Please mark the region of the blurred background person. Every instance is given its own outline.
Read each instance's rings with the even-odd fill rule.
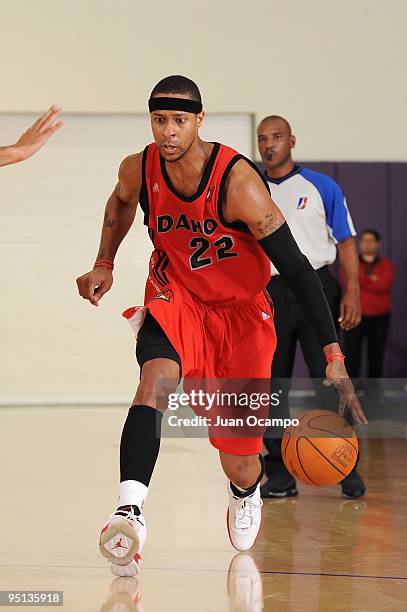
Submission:
[[[394,278],[395,268],[392,262],[387,258],[380,255],[381,238],[379,232],[374,229],[366,229],[361,232],[359,240],[359,276],[362,317],[360,325],[344,333],[344,344],[347,368],[350,376],[357,379],[361,373],[362,350],[365,339],[367,344],[367,378],[376,380],[369,381],[368,387],[373,390],[379,388],[378,381],[383,375],[383,367],[386,344],[390,325],[391,307],[391,290]],[[346,288],[346,280],[341,269],[341,278]]]
[[[57,130],[62,127],[64,121],[56,121],[63,109],[57,105],[52,105],[49,110],[37,119],[19,138],[14,145],[0,147],[0,166],[4,166],[26,160],[37,152]]]

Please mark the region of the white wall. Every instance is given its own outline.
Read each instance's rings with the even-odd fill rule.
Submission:
[[[97,252],[104,205],[117,180],[117,171],[120,161],[133,150],[141,150],[151,137],[149,115],[67,115],[64,127],[38,154],[23,164],[10,165],[0,169],[1,236],[0,245],[0,339],[0,405],[21,404],[129,403],[137,386],[139,371],[133,355],[134,337],[127,323],[120,315],[129,306],[142,305],[149,258],[152,248],[140,211],[115,260],[114,284],[97,309],[80,298],[75,285],[75,278],[91,269]],[[208,115],[201,131],[208,141],[219,139],[250,156],[252,121],[251,115],[220,115]],[[0,114],[0,133],[9,138],[20,132],[33,121],[33,116]]]
[[[160,78],[171,73],[185,74],[196,80],[203,92],[206,109],[213,112],[255,112],[258,119],[269,113],[283,114],[290,120],[298,138],[297,156],[302,159],[359,160],[405,160],[407,85],[405,65],[407,54],[407,2],[403,0],[307,0],[260,0],[256,2],[215,0],[181,2],[132,0],[0,0],[0,52],[2,57],[0,111],[39,111],[55,100],[69,112],[144,112],[149,91]]]
[[[31,120],[22,114],[20,124],[1,113],[38,112],[54,101],[63,104],[67,113],[91,113],[94,117],[67,115],[65,128],[36,156],[24,164],[0,169],[0,204],[2,210],[0,332],[2,343],[0,377],[0,403],[28,402],[128,402],[136,386],[138,372],[132,356],[131,334],[119,316],[122,309],[142,299],[146,261],[150,248],[139,218],[119,253],[115,287],[98,311],[77,298],[74,277],[87,270],[96,254],[103,204],[113,185],[119,160],[149,140],[147,120],[142,144],[129,127],[125,113],[145,113],[148,94],[159,78],[172,73],[188,74],[200,85],[208,113],[256,113],[258,119],[269,113],[283,114],[290,120],[298,138],[298,159],[406,160],[406,135],[407,81],[405,77],[407,1],[352,0],[262,1],[253,4],[242,0],[175,3],[159,0],[153,3],[125,0],[0,0],[0,52],[2,60],[0,90],[0,144],[9,144]],[[93,113],[118,113],[112,130],[109,117],[96,117]]]

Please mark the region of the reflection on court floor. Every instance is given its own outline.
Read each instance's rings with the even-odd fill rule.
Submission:
[[[342,500],[338,486],[323,489],[301,486],[298,498],[265,501],[262,526],[258,540],[250,554],[238,554],[231,548],[226,531],[226,487],[216,452],[205,439],[164,440],[158,467],[144,508],[149,529],[140,579],[113,578],[98,551],[98,536],[101,523],[117,502],[118,442],[126,408],[52,408],[2,409],[0,436],[2,519],[0,526],[0,590],[64,590],[64,610],[74,612],[210,612],[257,612],[261,610],[292,612],[404,611],[407,607],[406,441],[398,438],[361,441],[361,466],[368,488],[366,497],[358,501]]]

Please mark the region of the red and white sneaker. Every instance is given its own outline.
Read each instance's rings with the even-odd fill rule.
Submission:
[[[145,541],[147,532],[145,520],[142,514],[136,515],[132,506],[129,511],[122,510],[118,510],[109,517],[100,534],[99,548],[102,555],[109,560],[111,571],[118,576],[137,576],[140,572],[141,551]]]
[[[261,509],[263,504],[260,494],[260,485],[257,486],[255,491],[252,495],[241,498],[234,495],[229,482],[228,483],[229,506],[227,513],[227,524],[229,537],[234,548],[240,551],[245,551],[250,549],[253,545],[259,532],[261,521]]]

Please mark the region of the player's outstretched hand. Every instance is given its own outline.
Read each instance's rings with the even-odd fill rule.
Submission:
[[[98,306],[100,300],[105,293],[110,290],[113,283],[113,278],[112,271],[108,268],[100,266],[76,279],[79,293],[83,298],[89,300],[94,306]]]
[[[327,364],[326,371],[326,378],[324,382],[326,386],[334,385],[339,395],[339,414],[343,417],[347,406],[348,406],[352,415],[354,424],[367,424],[367,420],[364,414],[363,410],[357,397],[351,380],[348,375],[345,367],[342,361],[334,360]]]
[[[58,129],[62,127],[64,121],[56,121],[61,113],[63,108],[53,104],[50,109],[35,121],[33,125],[24,132],[13,147],[16,153],[16,161],[22,161],[30,157],[36,153]]]

